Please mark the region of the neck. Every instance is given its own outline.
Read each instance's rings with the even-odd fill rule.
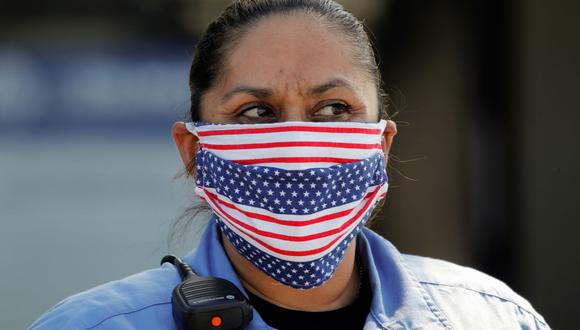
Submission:
[[[357,298],[360,280],[358,270],[355,264],[356,246],[356,239],[352,242],[346,251],[343,259],[337,268],[334,275],[321,286],[311,289],[295,289],[278,282],[260,270],[240,255],[226,237],[221,236],[225,251],[246,290],[263,299],[278,306],[288,309],[316,312],[334,310],[349,305]]]

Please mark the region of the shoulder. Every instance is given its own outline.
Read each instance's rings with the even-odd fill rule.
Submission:
[[[548,329],[546,322],[540,314],[536,312],[529,302],[514,291],[502,281],[472,268],[437,259],[405,254],[401,254],[402,260],[416,279],[446,316],[456,325],[464,325],[475,320],[484,320],[488,322],[493,319],[501,320],[504,325],[510,320],[520,325],[531,325],[530,328]]]
[[[382,275],[392,281],[399,278],[402,290],[409,290],[404,294],[409,295],[419,294],[427,307],[434,313],[449,321],[455,328],[464,329],[511,329],[515,328],[538,329],[545,329],[549,328],[542,316],[534,310],[530,303],[501,281],[486,274],[472,268],[437,259],[400,253],[390,242],[371,230],[367,229],[363,233],[372,250],[373,264],[381,268],[379,271],[384,274],[390,274],[395,272],[387,268],[397,268],[396,276]]]
[[[531,307],[529,303],[523,298],[518,295],[503,282],[484,273],[469,267],[463,266],[443,260],[432,258],[406,254],[401,254],[404,262],[410,269],[418,281],[423,284],[437,286],[455,287],[467,290],[474,291],[487,295],[501,297],[507,300],[512,300],[517,304],[527,307]]]
[[[179,276],[174,268],[166,264],[160,268],[148,270],[117,281],[113,281],[72,296],[62,301],[42,315],[29,329],[68,329],[83,330],[87,329],[140,328],[170,328],[174,326],[171,311],[171,294],[173,289],[179,282]]]

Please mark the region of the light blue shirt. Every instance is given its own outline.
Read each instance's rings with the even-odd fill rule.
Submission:
[[[373,293],[373,301],[363,329],[495,329],[550,329],[545,321],[526,300],[515,293],[502,282],[473,269],[434,259],[402,254],[390,243],[366,227],[358,237],[360,249],[356,252],[365,260]],[[61,302],[48,311],[32,325],[30,329],[69,329],[73,330],[104,329],[176,329],[172,315],[171,296],[173,288],[182,281],[173,265],[166,263],[161,267],[143,272],[118,281],[114,281],[70,297]],[[228,279],[244,291],[219,241],[219,230],[213,218],[208,225],[197,249],[183,259],[201,276],[213,276]],[[253,320],[247,329],[273,329],[266,324],[255,310]]]

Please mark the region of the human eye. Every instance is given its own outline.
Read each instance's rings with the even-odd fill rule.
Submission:
[[[313,113],[313,117],[323,120],[327,119],[328,120],[333,119],[331,120],[336,120],[336,118],[341,118],[349,114],[351,107],[347,104],[340,102],[335,102],[324,105],[317,110]]]
[[[246,107],[240,112],[240,116],[242,116],[245,120],[252,121],[264,121],[271,120],[275,118],[275,114],[273,110],[269,107],[265,105],[261,104],[253,104],[255,105],[250,105]]]

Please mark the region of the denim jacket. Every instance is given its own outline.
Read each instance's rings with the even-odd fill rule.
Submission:
[[[358,250],[367,268],[373,294],[372,303],[363,329],[487,329],[550,329],[545,321],[526,300],[515,293],[504,283],[473,269],[434,259],[402,254],[389,242],[366,227],[358,236]],[[173,289],[181,280],[174,266],[166,263],[158,268],[145,271],[118,281],[113,281],[70,297],[61,302],[48,311],[32,325],[30,329],[68,329],[77,330],[100,329],[176,329],[172,315],[171,294]],[[206,229],[197,249],[183,258],[199,275],[220,277],[230,280],[244,292],[243,288],[222,247],[216,222],[212,219]],[[253,318],[247,329],[274,329],[266,324],[255,310]]]

